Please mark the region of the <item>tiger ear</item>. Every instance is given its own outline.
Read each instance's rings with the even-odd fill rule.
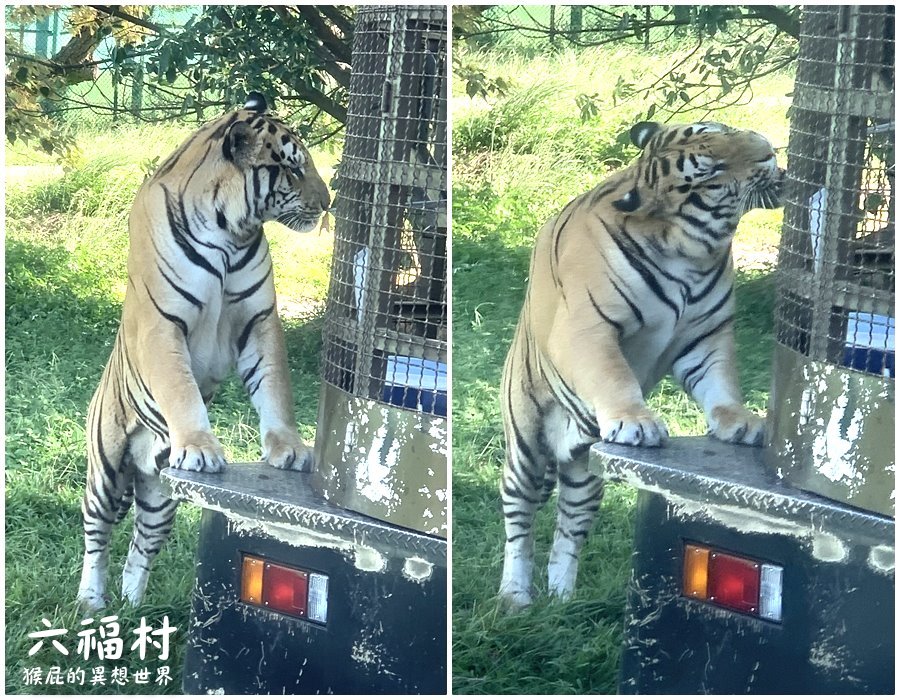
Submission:
[[[613,201],[613,206],[620,211],[627,213],[634,213],[641,205],[641,198],[639,193],[637,187],[634,187],[617,200]]]
[[[644,121],[636,124],[630,129],[630,137],[633,144],[642,149],[646,146],[652,136],[661,129],[660,123]]]
[[[257,133],[246,121],[235,121],[226,131],[223,142],[223,155],[226,160],[234,162],[241,167],[253,157],[258,150]]]
[[[268,105],[265,96],[259,92],[253,91],[248,94],[244,109],[256,112],[262,114],[266,113],[268,110]]]

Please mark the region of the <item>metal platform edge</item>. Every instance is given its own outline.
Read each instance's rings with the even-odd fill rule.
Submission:
[[[438,566],[446,566],[446,540],[398,527],[339,507],[324,500],[314,489],[312,474],[276,469],[264,463],[235,463],[227,465],[220,473],[192,472],[169,468],[161,470],[162,485],[171,498],[192,503],[202,508],[221,512],[244,527],[263,529],[273,526],[283,531],[296,530],[311,534],[318,544],[343,549],[349,546],[363,546],[389,550],[401,556],[423,558]]]
[[[762,448],[728,444],[709,437],[674,437],[661,447],[636,447],[599,442],[590,447],[588,470],[608,481],[625,483],[639,490],[650,491],[711,505],[749,509],[808,527],[861,528],[877,536],[893,542],[894,520],[873,512],[860,510],[793,487],[782,482],[764,465]]]

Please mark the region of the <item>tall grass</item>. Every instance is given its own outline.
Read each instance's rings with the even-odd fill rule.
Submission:
[[[534,607],[515,615],[500,614],[496,594],[501,572],[504,535],[498,484],[504,451],[498,401],[500,372],[523,299],[533,238],[542,223],[575,196],[594,186],[638,152],[621,138],[645,107],[639,102],[615,103],[612,93],[618,77],[641,81],[672,62],[672,55],[652,55],[630,48],[533,54],[499,49],[475,57],[513,85],[505,96],[469,99],[457,83],[454,101],[453,252],[453,684],[456,693],[615,693],[626,584],[629,574],[635,493],[626,486],[610,485],[583,554],[576,597],[563,605],[547,600],[545,574],[555,517],[553,501],[540,513],[536,523],[535,583],[538,595]],[[758,250],[771,250],[779,234],[781,212],[754,212],[742,222],[736,244],[739,264],[736,331],[744,392],[752,409],[764,410],[769,387],[772,287],[766,266],[741,267],[745,257],[759,263]],[[786,145],[789,75],[776,75],[757,87],[758,96],[750,105],[714,114],[714,120],[760,130],[777,145]],[[701,410],[671,381],[663,381],[649,399],[649,405],[663,417],[673,435],[704,434],[706,427]],[[577,96],[594,94],[605,109],[588,120],[581,119]]]
[[[142,663],[126,648],[122,661],[86,661],[74,652],[84,617],[74,605],[83,554],[80,501],[84,486],[86,409],[113,344],[125,287],[128,213],[135,193],[151,163],[165,158],[194,127],[156,126],[85,135],[79,141],[80,160],[64,170],[41,155],[18,147],[8,154],[6,202],[6,688],[8,693],[180,693],[182,655],[187,629],[199,511],[190,505],[180,507],[173,535],[155,563],[144,605],[134,610],[118,599],[121,571],[130,536],[131,516],[113,531],[109,589],[114,601],[104,614],[118,615],[123,638],[129,642],[142,617],[157,628],[166,614],[178,631],[171,640],[172,659]],[[300,433],[308,440],[313,438],[318,391],[319,315],[326,291],[332,238],[324,233],[295,234],[274,223],[266,226],[275,265],[279,304],[284,320]],[[210,410],[210,420],[231,461],[256,461],[260,455],[257,419],[241,385],[232,378],[221,389]],[[53,666],[88,669],[85,684],[25,685],[25,673],[28,668]],[[153,672],[165,663],[171,666],[173,681],[169,686],[136,683],[131,677],[122,687],[109,681],[113,668],[127,666],[132,673],[147,665]],[[33,658],[27,655],[34,641],[26,636],[43,628],[42,617],[68,631],[69,658],[55,652],[48,642]],[[327,182],[337,154],[316,153],[316,162]],[[105,666],[107,685],[91,685],[91,668]]]

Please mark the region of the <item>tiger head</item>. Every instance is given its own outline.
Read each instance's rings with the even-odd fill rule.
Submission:
[[[681,215],[708,218],[732,228],[745,212],[753,208],[776,208],[782,205],[782,189],[785,171],[777,166],[773,148],[767,139],[754,131],[732,128],[716,122],[703,122],[686,125],[664,125],[653,122],[640,122],[631,128],[631,141],[643,151],[633,166],[631,181],[634,187],[613,203],[619,211],[640,213],[656,218]]]
[[[251,92],[243,109],[228,115],[219,127],[222,131],[221,154],[227,169],[236,167],[243,176],[243,193],[231,193],[252,202],[247,211],[249,223],[276,220],[295,231],[303,232],[312,230],[331,204],[328,188],[317,171],[308,150],[293,131],[284,123],[268,113],[268,105],[261,93]]]

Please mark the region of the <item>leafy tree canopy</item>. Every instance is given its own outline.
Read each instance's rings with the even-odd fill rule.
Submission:
[[[202,6],[184,25],[170,29],[155,19],[160,7],[126,6],[72,6],[65,17],[72,39],[48,60],[25,51],[8,27],[45,18],[62,6],[17,7],[7,10],[6,61],[6,131],[9,141],[26,141],[63,156],[72,145],[65,128],[65,114],[84,109],[99,113],[121,112],[124,108],[100,94],[90,100],[76,98],[69,86],[98,78],[100,70],[110,71],[122,94],[139,94],[145,89],[152,99],[132,101],[127,110],[136,119],[151,121],[196,116],[200,121],[242,102],[248,92],[255,89],[273,98],[281,116],[295,123],[304,135],[319,141],[339,131],[345,121],[355,9],[341,6]],[[94,52],[110,36],[114,47],[108,59],[94,61]]]
[[[580,49],[612,43],[631,43],[648,48],[671,45],[674,39],[690,49],[655,77],[640,85],[620,79],[614,96],[623,99],[636,95],[652,100],[644,117],[670,119],[687,108],[712,110],[745,102],[751,96],[753,80],[786,67],[796,60],[801,8],[797,6],[735,5],[635,6],[464,6],[454,7],[454,30],[457,41],[464,41],[474,52],[458,52],[454,56],[456,75],[462,78],[470,95],[502,92],[507,86],[503,77],[493,76],[478,60],[477,49],[539,51],[567,48]],[[584,118],[593,117],[600,109],[595,95],[580,95],[577,102]]]

